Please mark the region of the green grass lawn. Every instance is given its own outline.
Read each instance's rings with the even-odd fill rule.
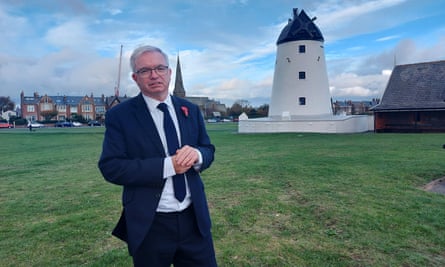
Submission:
[[[208,124],[208,131],[217,150],[214,165],[203,174],[213,221],[213,234],[219,266],[445,266],[445,196],[420,190],[422,185],[445,175],[445,134],[301,134],[297,133],[275,134],[237,134],[236,124]],[[132,266],[125,244],[109,234],[120,216],[120,187],[105,182],[97,168],[97,161],[100,154],[104,128],[40,129],[30,133],[27,129],[0,129],[0,266]]]

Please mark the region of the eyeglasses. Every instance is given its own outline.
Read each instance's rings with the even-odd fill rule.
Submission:
[[[135,73],[139,75],[142,78],[147,78],[152,76],[154,70],[154,73],[155,71],[157,75],[165,75],[167,72],[169,68],[168,66],[160,65],[154,68],[142,68],[136,71]]]

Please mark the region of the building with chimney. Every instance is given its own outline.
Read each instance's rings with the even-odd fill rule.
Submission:
[[[120,97],[118,95],[107,97],[103,95],[99,97],[94,97],[93,94],[82,96],[58,96],[50,96],[46,95],[40,96],[38,92],[36,92],[31,96],[25,96],[23,90],[20,95],[20,106],[23,118],[31,122],[38,121],[66,121],[80,118],[84,121],[96,120],[102,122],[104,120],[106,111],[117,104],[128,99],[128,96]]]

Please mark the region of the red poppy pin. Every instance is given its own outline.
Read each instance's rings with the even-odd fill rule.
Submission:
[[[186,117],[188,117],[189,113],[189,111],[187,107],[185,106],[181,106],[181,109],[183,113],[185,116]]]

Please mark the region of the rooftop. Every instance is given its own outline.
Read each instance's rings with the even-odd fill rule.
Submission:
[[[373,108],[374,111],[386,110],[435,109],[445,109],[445,61],[436,61],[434,62],[429,62],[403,65],[399,65],[394,68],[383,96],[379,105]]]
[[[312,40],[324,42],[324,39],[321,32],[314,22],[316,17],[310,19],[303,9],[298,15],[298,9],[294,7],[293,12],[293,19],[289,19],[287,25],[283,29],[277,41],[277,45],[288,42],[303,40]]]

